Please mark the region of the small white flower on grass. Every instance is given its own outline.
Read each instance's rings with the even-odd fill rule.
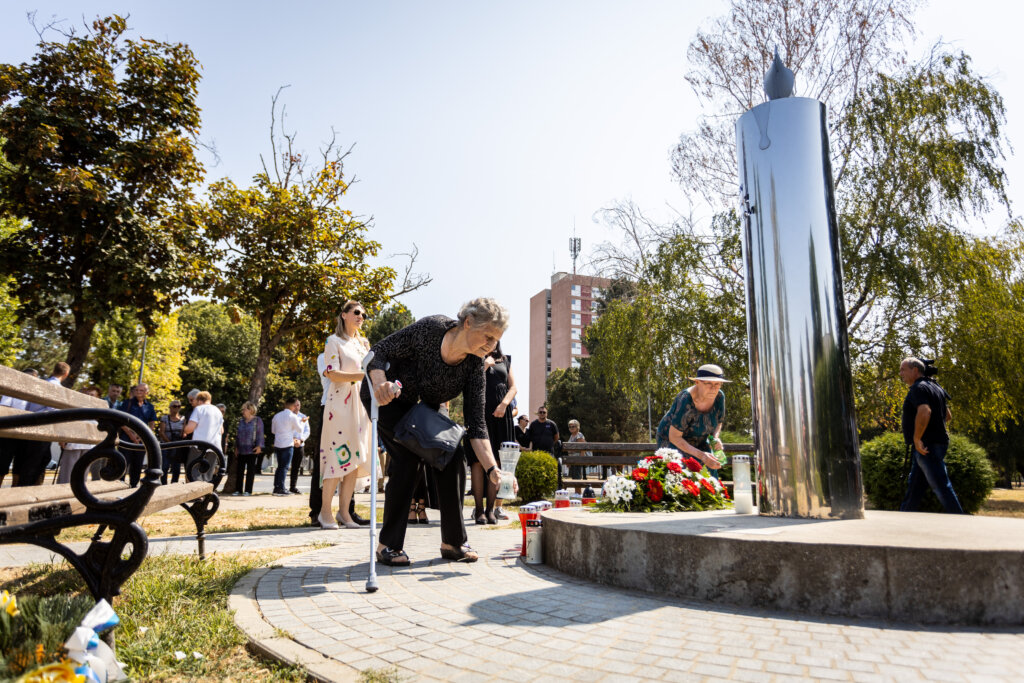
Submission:
[[[174,657],[178,660],[182,660],[186,658],[187,656],[183,651],[177,650],[179,651],[174,651]]]
[[[196,651],[195,650],[192,654],[195,659],[199,660],[203,658],[202,654]]]
[[[145,634],[149,629],[149,627],[139,627],[139,629],[138,629],[141,634]]]

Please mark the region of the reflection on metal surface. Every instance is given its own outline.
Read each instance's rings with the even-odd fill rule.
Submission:
[[[768,101],[743,114],[736,125],[744,219],[743,242],[747,290],[746,294],[750,371],[755,439],[759,453],[760,513],[779,516],[863,518],[862,488],[835,209],[824,104],[809,98],[785,98]]]

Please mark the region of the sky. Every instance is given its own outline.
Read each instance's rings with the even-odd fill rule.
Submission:
[[[669,155],[680,134],[696,128],[701,106],[685,81],[687,46],[698,28],[726,11],[726,1],[682,2],[675,0],[522,0],[515,2],[376,0],[369,2],[142,2],[1,0],[0,5],[0,63],[30,61],[38,38],[25,16],[34,9],[41,23],[53,17],[76,22],[111,13],[128,14],[136,36],[189,44],[203,67],[198,101],[203,111],[201,140],[216,147],[220,162],[203,152],[209,182],[226,176],[243,186],[261,169],[260,154],[268,155],[271,98],[282,85],[287,128],[297,133],[297,146],[313,154],[335,131],[340,145],[354,146],[345,170],[357,179],[345,201],[347,208],[371,220],[370,236],[383,244],[380,262],[401,267],[403,259],[387,257],[419,248],[418,270],[433,277],[432,284],[401,299],[417,317],[437,313],[455,315],[462,303],[477,296],[493,296],[509,308],[512,322],[502,342],[518,373],[520,405],[529,406],[527,369],[529,297],[549,286],[552,272],[572,270],[568,247],[573,232],[583,240],[582,264],[595,245],[617,237],[594,216],[617,201],[631,199],[656,218],[688,206],[687,198],[671,177]],[[954,0],[933,0],[915,15],[918,35],[909,52],[920,57],[939,39],[973,56],[974,66],[1004,96],[1010,144],[1024,145],[1024,62],[1015,50],[1022,10],[1007,1],[975,0],[968,11]],[[1024,184],[1024,156],[1010,153],[1006,163],[1014,212],[1019,214]]]

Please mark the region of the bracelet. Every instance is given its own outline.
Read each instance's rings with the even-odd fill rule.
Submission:
[[[489,467],[485,472],[485,477],[489,477],[490,473],[496,469],[496,465]]]

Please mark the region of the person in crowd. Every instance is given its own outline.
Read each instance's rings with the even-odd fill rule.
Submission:
[[[195,397],[195,404],[186,424],[183,434],[190,437],[195,441],[201,441],[215,446],[221,442],[221,435],[224,430],[222,412],[212,404],[212,397],[209,391],[200,391]],[[203,455],[198,446],[192,446],[186,464],[187,469],[194,459]]]
[[[517,419],[517,423],[515,431],[515,439],[520,444],[521,448],[525,450],[529,447],[529,439],[527,433],[529,422],[529,417],[525,414],[520,414]]]
[[[146,383],[140,383],[132,387],[132,394],[119,405],[119,410],[128,413],[142,421],[152,430],[157,419],[156,412],[153,405],[148,399],[149,388]],[[140,451],[125,451],[128,465],[129,486],[133,488],[139,484],[145,453]],[[134,443],[139,444],[143,441],[135,432],[129,429],[121,430]]]
[[[713,454],[713,450],[720,450],[724,447],[719,437],[725,416],[725,396],[721,388],[723,383],[728,383],[720,366],[706,363],[698,368],[697,376],[687,378],[695,383],[679,393],[659,423],[657,432],[659,448],[666,447],[678,449],[683,455],[693,457],[704,464],[714,476],[722,465]]]
[[[44,441],[21,441],[13,454],[13,472],[15,479],[14,486],[30,486],[42,483],[46,469],[51,460],[51,444]],[[63,362],[57,362],[54,367],[50,377],[45,381],[60,386],[70,373],[70,366]],[[30,412],[45,412],[53,410],[53,408],[32,402],[28,402],[25,409]]]
[[[297,433],[301,433],[302,427],[297,415],[299,400],[295,397],[291,397],[285,400],[284,408],[272,418],[271,430],[274,436],[274,450],[276,461],[273,495],[278,496],[285,496],[290,495],[285,487],[287,472],[298,440],[294,437]]]
[[[109,408],[116,409],[121,401],[123,391],[123,387],[118,384],[110,384],[105,399]]]
[[[518,391],[511,370],[511,358],[503,354],[499,343],[494,350],[484,358],[485,374],[485,406],[486,424],[492,453],[495,461],[500,463],[499,456],[501,443],[513,440],[514,430],[510,405]],[[471,473],[471,483],[475,506],[473,515],[476,524],[497,524],[495,507],[497,487],[492,484],[485,485],[483,468],[470,448],[466,455]],[[502,512],[503,518],[508,518]]]
[[[540,405],[537,410],[537,418],[530,423],[526,431],[527,440],[531,449],[554,453],[555,445],[560,439],[558,427],[553,421],[547,419],[547,410],[546,405]]]
[[[72,469],[85,453],[93,448],[93,444],[75,443],[61,443],[61,454],[58,462],[57,483],[66,484],[71,482]],[[87,387],[79,391],[84,394],[96,398],[100,398],[100,390],[96,387]],[[96,460],[90,468],[93,480],[99,479],[99,467],[103,464]],[[97,425],[95,421],[89,420],[86,424]]]
[[[24,446],[32,448],[38,448],[35,444],[43,442],[32,442],[11,438],[0,438],[0,486],[10,472],[15,453]],[[27,410],[28,401],[17,399],[5,395],[0,397],[0,406],[8,407],[17,410]],[[23,372],[33,377],[38,377],[38,372],[33,369],[28,369]],[[12,485],[16,485],[17,475],[12,473]]]
[[[296,434],[295,438],[298,442],[294,450],[290,471],[290,483],[289,492],[293,494],[301,494],[297,487],[299,474],[302,474],[302,466],[305,455],[304,446],[311,433],[309,422],[309,417],[301,412],[301,400],[297,407],[297,415],[302,425],[302,430]]]
[[[907,491],[900,507],[900,511],[917,511],[927,487],[931,488],[947,513],[965,514],[952,485],[944,462],[949,443],[946,425],[953,417],[947,403],[951,398],[933,377],[937,371],[931,362],[909,356],[901,362],[899,373],[901,379],[908,387],[902,410],[902,430],[906,444],[912,449],[912,463],[907,482]]]
[[[180,400],[175,399],[170,401],[167,414],[160,416],[158,423],[158,437],[162,443],[166,443],[184,440],[185,417],[181,414],[182,404]],[[178,482],[187,450],[182,448],[172,448],[170,449],[162,449],[163,461],[163,472],[161,480],[164,485],[168,482],[168,473],[172,484]]]
[[[237,451],[235,459],[236,467],[236,486],[231,495],[236,496],[243,495],[248,496],[252,494],[259,456],[263,451],[265,444],[265,437],[263,420],[257,415],[257,406],[253,403],[247,400],[241,407],[241,418],[238,423],[235,446]]]
[[[582,442],[586,442],[586,438],[580,430],[580,425],[579,421],[575,419],[571,419],[568,423],[570,434],[568,441],[571,443]],[[569,475],[571,479],[578,479],[583,477],[583,466],[579,465],[569,466]],[[593,454],[589,451],[585,451],[580,454],[588,457]]]
[[[359,524],[351,518],[349,509],[358,479],[371,476],[371,457],[377,457],[376,446],[373,442],[370,418],[358,397],[364,377],[361,367],[363,360],[369,350],[369,344],[360,332],[366,317],[365,308],[359,302],[350,300],[345,303],[338,317],[335,333],[327,339],[324,353],[326,364],[324,374],[330,382],[320,444],[320,477],[323,490],[321,511],[318,520],[322,528],[338,528],[338,524],[348,528],[359,528]],[[339,489],[339,509],[336,517],[332,516],[331,503],[335,489]]]
[[[494,299],[478,298],[463,305],[456,320],[440,315],[426,317],[388,336],[373,346],[374,356],[369,366],[372,386],[363,386],[362,401],[369,409],[371,389],[380,407],[378,429],[392,460],[385,496],[384,518],[376,552],[377,560],[386,565],[407,566],[411,561],[403,548],[408,520],[407,515],[416,482],[419,457],[394,439],[394,429],[399,420],[419,401],[436,408],[462,393],[467,437],[486,477],[494,485],[499,484],[501,475],[489,443],[485,412],[485,382],[483,359],[494,350],[508,326],[508,312]],[[458,452],[443,470],[436,472],[441,521],[441,556],[447,560],[470,562],[478,560],[478,554],[468,546],[462,511],[465,486],[465,459]]]

